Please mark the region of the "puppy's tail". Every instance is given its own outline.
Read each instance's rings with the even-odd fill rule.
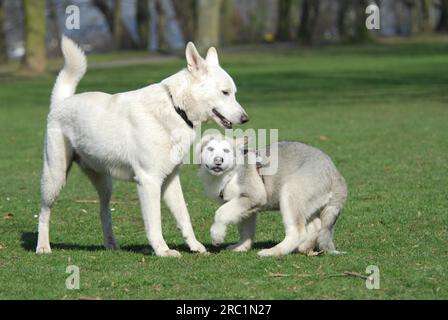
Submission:
[[[56,104],[73,95],[79,82],[85,73],[87,68],[87,62],[85,54],[79,46],[63,34],[61,42],[61,47],[65,62],[64,68],[60,72],[56,80],[51,97],[51,108]]]

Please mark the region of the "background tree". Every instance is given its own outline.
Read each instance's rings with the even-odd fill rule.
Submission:
[[[432,30],[431,9],[432,4],[432,0],[419,0],[421,1],[422,11],[422,32],[425,33],[430,33]]]
[[[197,15],[196,8],[196,0],[173,0],[173,5],[180,25],[182,30],[185,41],[193,41],[195,36],[196,28]]]
[[[287,40],[291,40],[290,26],[291,24],[291,11],[292,1],[290,0],[280,0],[278,5],[279,15],[277,31],[276,39],[285,41]]]
[[[148,0],[137,0],[136,4],[137,4],[136,13],[137,11],[137,18],[136,16],[137,24],[137,28],[139,36],[139,47],[142,49],[147,49],[148,47],[149,33],[149,9]]]
[[[165,14],[162,1],[165,1],[163,0],[155,0],[155,8],[157,15],[157,30],[158,48],[159,52],[166,53],[170,51],[170,50],[166,36],[167,24],[166,14]]]
[[[105,18],[107,24],[111,33],[114,43],[115,49],[130,49],[137,48],[138,45],[132,36],[125,24],[122,18],[122,0],[112,0],[111,2],[106,0],[93,0],[93,5],[102,13]]]
[[[301,13],[301,17],[299,26],[298,37],[300,41],[306,44],[312,44],[314,41],[314,31],[318,21],[319,13],[320,0],[303,0],[302,4]]]
[[[198,0],[197,7],[197,23],[196,42],[198,49],[202,51],[206,50],[209,46],[216,46],[219,44],[220,24],[220,12],[222,0]]]
[[[5,17],[3,4],[3,0],[0,0],[0,64],[4,63],[7,59],[6,44],[6,36],[4,30],[4,17]]]
[[[371,2],[367,0],[339,0],[338,3],[339,4],[337,18],[337,26],[338,32],[342,41],[357,42],[363,42],[370,41],[372,38],[370,31],[366,28],[365,23],[367,16],[365,12],[366,8]]]
[[[441,16],[440,14],[440,19],[437,26],[437,31],[442,32],[448,32],[448,0],[441,0],[440,6]]]
[[[223,0],[222,4],[221,13],[220,29],[221,31],[223,44],[230,44],[235,41],[236,35],[237,30],[236,29],[237,19],[235,13],[235,0]]]
[[[34,73],[41,73],[45,72],[47,64],[46,47],[46,41],[45,6],[45,1],[27,0],[23,0],[24,22],[24,33],[25,53],[21,67],[23,71]]]
[[[113,13],[113,25],[112,29],[113,39],[115,45],[117,49],[121,49],[124,48],[124,44],[123,40],[124,34],[124,27],[122,23],[122,5],[121,0],[114,0]]]
[[[51,41],[48,46],[47,51],[51,59],[51,54],[57,52],[58,55],[61,52],[60,47],[61,31],[59,27],[59,24],[57,10],[55,3],[56,2],[52,0],[48,0],[50,1],[46,1],[47,10],[48,14],[48,21],[47,25],[49,30],[46,31],[53,35]]]

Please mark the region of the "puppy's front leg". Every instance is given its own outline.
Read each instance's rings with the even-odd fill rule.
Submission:
[[[160,209],[161,194],[162,180],[156,176],[144,175],[138,175],[137,178],[138,183],[137,186],[139,198],[147,236],[149,242],[157,256],[174,257],[180,257],[180,253],[178,251],[169,249],[169,248],[163,238],[161,226],[161,207]]]
[[[240,239],[238,243],[228,246],[227,249],[232,251],[239,252],[245,252],[251,249],[255,233],[256,217],[257,213],[253,213],[246,218],[242,220],[238,226],[239,233],[240,235]]]
[[[236,224],[246,217],[250,214],[250,209],[254,208],[254,203],[249,198],[245,197],[241,197],[232,200],[228,202],[223,205],[216,211],[214,224],[212,226],[210,231],[213,245],[217,246],[223,243],[226,235],[227,226],[230,224]]]

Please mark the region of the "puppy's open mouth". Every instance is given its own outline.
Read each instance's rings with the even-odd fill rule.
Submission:
[[[232,127],[232,122],[227,119],[220,113],[214,108],[212,111],[216,117],[213,117],[215,121],[223,127],[229,129],[233,128]]]
[[[207,165],[206,164],[207,169],[208,169],[216,173],[219,173],[223,171],[223,169],[221,167],[217,166],[211,167]]]

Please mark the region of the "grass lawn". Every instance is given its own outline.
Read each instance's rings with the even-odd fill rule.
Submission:
[[[101,229],[94,190],[78,168],[73,168],[66,186],[53,209],[51,229],[52,255],[35,255],[35,248],[44,127],[54,75],[35,79],[0,78],[0,298],[76,299],[84,297],[107,299],[220,299],[447,299],[448,227],[447,166],[448,144],[448,42],[386,44],[357,47],[345,46],[336,47],[275,49],[258,53],[228,52],[220,60],[237,82],[239,100],[252,118],[245,128],[279,128],[279,139],[299,140],[321,148],[330,155],[347,181],[349,188],[348,202],[336,226],[335,243],[347,255],[310,257],[294,254],[278,258],[258,258],[256,251],[282,241],[284,232],[280,215],[274,211],[261,214],[257,226],[256,247],[248,253],[241,254],[217,250],[211,247],[209,231],[217,205],[206,199],[193,165],[184,166],[181,176],[185,195],[197,237],[213,252],[208,256],[188,253],[171,215],[164,206],[162,213],[164,236],[169,245],[182,251],[181,259],[159,258],[153,255],[146,240],[134,184],[116,181],[113,200],[114,229],[122,250],[114,252],[103,250]],[[135,89],[160,80],[181,68],[185,62],[177,60],[128,67],[91,70],[81,82],[77,92],[99,90],[113,93]],[[363,278],[338,276],[345,271],[363,273],[370,264],[380,268],[381,290],[367,290]],[[68,290],[65,286],[67,265],[76,265],[80,268],[81,290]],[[238,240],[235,226],[227,237],[228,244]]]

